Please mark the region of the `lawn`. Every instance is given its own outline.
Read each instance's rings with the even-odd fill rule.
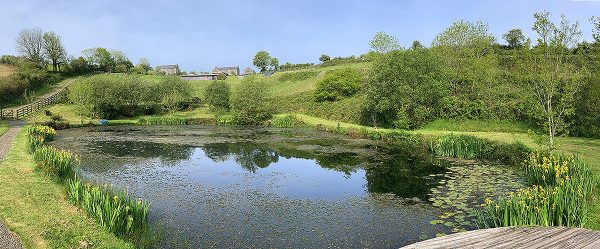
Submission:
[[[26,248],[133,248],[133,245],[115,237],[82,211],[68,203],[65,199],[65,191],[62,185],[53,181],[41,172],[34,170],[35,164],[27,151],[26,127],[18,135],[13,144],[11,149],[4,162],[0,166],[0,216],[8,228],[17,234]]]

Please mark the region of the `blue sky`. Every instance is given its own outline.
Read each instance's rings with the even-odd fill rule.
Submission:
[[[511,28],[522,28],[529,37],[535,38],[531,30],[534,12],[546,10],[551,12],[556,20],[564,13],[568,19],[580,22],[584,40],[591,40],[591,25],[588,20],[593,15],[600,16],[600,0],[515,0],[505,1],[475,0],[471,1],[429,0],[398,1],[388,0],[350,0],[346,1],[326,0],[280,0],[276,1],[258,0],[195,1],[139,0],[70,1],[61,0],[3,0],[0,4],[0,54],[16,54],[14,39],[20,29],[38,27],[46,31],[53,31],[60,34],[70,55],[78,56],[83,49],[98,46],[122,50],[135,64],[141,56],[148,58],[152,66],[178,63],[183,70],[207,71],[216,66],[251,66],[251,61],[257,50],[267,50],[282,63],[289,61],[293,63],[317,62],[320,54],[335,56],[361,55],[369,50],[369,42],[376,31],[384,31],[397,37],[403,46],[409,46],[414,39],[426,44],[430,44],[434,37],[456,20],[481,21],[489,24],[491,32],[500,40],[502,34]]]

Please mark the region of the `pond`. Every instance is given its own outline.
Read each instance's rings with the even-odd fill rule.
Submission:
[[[454,162],[429,156],[421,146],[404,143],[391,143],[354,138],[313,130],[254,127],[154,126],[117,126],[73,129],[61,131],[52,145],[71,150],[81,157],[81,166],[77,173],[85,179],[127,190],[132,196],[146,199],[151,202],[150,217],[152,230],[159,231],[163,238],[156,246],[162,248],[202,247],[255,248],[301,248],[312,247],[395,248],[435,236],[465,230],[476,229],[476,210],[485,200],[521,187],[523,182],[506,166],[486,165],[470,162]]]

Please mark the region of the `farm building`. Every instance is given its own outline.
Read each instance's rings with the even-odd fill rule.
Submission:
[[[214,73],[204,72],[206,73],[192,74],[187,75],[183,75],[180,77],[184,80],[217,80],[219,73]]]
[[[244,70],[244,75],[252,75],[257,73],[252,69],[253,68],[248,67]]]
[[[239,66],[235,66],[237,67],[216,67],[211,71],[214,73],[223,73],[227,75],[228,76],[239,76],[240,74],[240,70]]]
[[[178,65],[163,65],[156,67],[156,69],[161,72],[163,72],[168,75],[174,75],[178,73],[179,72],[179,68]]]

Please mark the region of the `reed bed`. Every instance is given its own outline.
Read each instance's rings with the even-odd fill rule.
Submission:
[[[42,170],[52,176],[58,177],[62,182],[74,176],[76,167],[79,165],[79,160],[77,156],[71,152],[66,150],[60,149],[50,146],[41,146],[34,150],[33,156],[34,160],[37,164],[38,168]]]
[[[532,153],[523,166],[525,180],[534,186],[511,193],[508,197],[499,197],[496,201],[486,200],[486,207],[481,211],[479,219],[480,226],[487,227],[519,226],[528,225],[583,227],[588,219],[588,211],[589,203],[595,183],[591,170],[577,158],[569,156],[554,155],[549,153]]]
[[[301,120],[301,119],[294,115],[286,115],[286,116],[274,118],[271,122],[271,126],[281,128],[287,128],[302,127],[307,125]]]
[[[487,140],[481,139],[473,136],[465,135],[447,134],[449,135],[444,135],[431,142],[429,146],[430,151],[436,155],[440,156],[460,158],[463,159],[473,159],[480,158],[484,157],[490,144]]]
[[[189,123],[189,122],[188,118],[182,117],[166,116],[164,116],[159,117],[149,117],[143,118],[138,121],[139,124],[158,125],[185,125]]]
[[[44,126],[34,125],[35,126],[31,126],[28,130],[28,135],[31,136],[40,136],[46,141],[51,141],[55,139],[56,133],[55,129],[52,128],[48,126]]]
[[[135,200],[129,197],[127,193],[123,191],[117,191],[107,186],[101,186],[88,183],[84,183],[75,177],[68,180],[67,185],[68,188],[67,193],[69,201],[78,206],[87,212],[99,222],[103,226],[116,235],[129,239],[137,239],[146,232],[148,225],[148,216],[149,204],[141,199]]]

